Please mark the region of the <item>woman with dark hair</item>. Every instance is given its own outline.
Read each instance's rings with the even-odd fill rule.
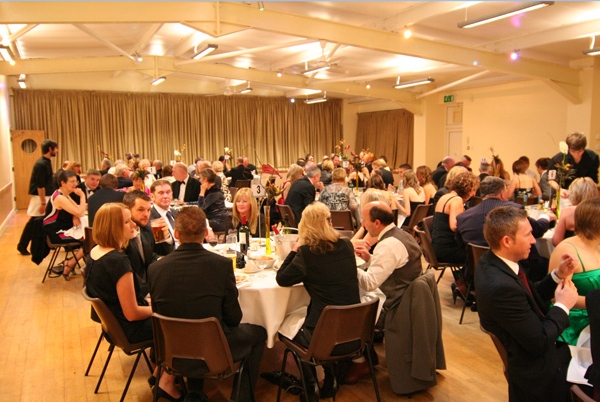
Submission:
[[[542,195],[539,185],[532,177],[526,174],[528,164],[523,159],[518,159],[513,164],[512,168],[514,176],[513,177],[508,188],[508,195],[516,197],[529,197],[533,196],[536,197]]]
[[[387,190],[386,186],[380,173],[376,169],[371,175],[371,176],[367,183],[367,188],[361,196],[361,205],[367,205],[362,199],[372,192],[380,193],[385,199],[388,204],[393,209],[397,209],[404,214],[406,210],[397,200],[392,192]]]
[[[458,175],[446,185],[449,189],[448,193],[440,198],[435,208],[434,212],[432,236],[432,244],[438,260],[442,262],[456,263],[461,265],[466,262],[466,250],[458,245],[455,240],[455,233],[457,226],[457,216],[464,211],[464,203],[474,195],[479,185],[479,178],[466,170],[465,172]]]
[[[210,224],[210,226],[214,232],[225,232],[227,228],[228,213],[225,204],[225,198],[223,193],[219,187],[215,183],[216,174],[212,169],[206,168],[199,173],[199,178],[201,185],[200,194],[198,200],[198,206],[203,209]]]
[[[356,265],[353,246],[349,239],[341,238],[339,233],[331,226],[331,215],[329,210],[323,203],[313,203],[304,209],[299,226],[299,239],[277,273],[276,279],[279,286],[291,286],[302,282],[312,299],[308,307],[306,320],[294,340],[307,348],[312,338],[312,334],[323,310],[328,305],[348,305],[360,303]],[[329,365],[324,365],[325,375],[323,386],[319,389],[314,366],[303,363],[302,369],[307,380],[309,401],[317,401],[321,398],[334,398],[337,391],[337,384],[333,367]]]
[[[127,189],[127,193],[136,190],[144,191],[147,195],[151,194],[149,186],[146,186],[145,181],[149,174],[147,170],[140,168],[138,168],[131,176],[132,183],[133,185]]]
[[[54,192],[50,198],[49,204],[46,210],[47,214],[43,220],[44,228],[52,243],[59,244],[78,242],[83,246],[83,236],[79,238],[73,238],[69,230],[81,224],[80,217],[84,217],[87,207],[85,193],[78,186],[77,174],[71,170],[63,170],[58,177],[59,189]],[[63,269],[62,275],[65,280],[69,281],[78,260],[84,257],[83,247],[80,247],[75,253],[75,258],[67,259],[62,263]],[[74,200],[68,195],[73,194],[79,196],[79,204],[76,204]]]
[[[152,339],[153,335],[151,319],[152,311],[142,291],[138,280],[132,269],[131,264],[126,254],[122,252],[130,240],[136,237],[137,232],[136,225],[131,218],[131,213],[127,206],[121,203],[107,203],[100,208],[95,217],[92,235],[97,245],[91,250],[86,262],[86,289],[89,296],[101,299],[111,311],[121,326],[130,343],[137,343]],[[160,379],[158,393],[160,397],[173,401],[178,400],[181,396],[175,385],[174,376],[165,373]]]
[[[586,308],[585,296],[593,289],[600,289],[600,199],[592,198],[581,202],[575,210],[575,236],[563,240],[552,253],[549,263],[549,272],[553,271],[560,264],[565,253],[571,254],[577,263],[573,273],[572,280],[576,287],[579,295],[575,307],[569,311],[570,326],[560,335],[563,341],[571,345],[576,345],[581,331],[590,323]]]

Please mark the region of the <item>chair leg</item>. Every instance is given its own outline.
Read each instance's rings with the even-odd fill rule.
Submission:
[[[159,380],[162,374],[162,367],[159,363],[158,368],[156,380],[156,385],[154,386],[153,393],[153,402],[157,402],[159,398],[158,395],[158,386]]]
[[[291,351],[291,352],[295,360],[297,366],[300,373],[302,384],[304,395],[305,402],[309,402],[308,395],[308,388],[306,383],[305,374],[302,366],[302,362],[299,356],[292,350]]]
[[[465,298],[460,319],[459,324],[462,324],[464,313],[467,305],[467,301],[469,297],[471,288],[471,283],[469,283],[467,287]]]
[[[290,351],[290,350],[286,348],[284,352],[282,365],[280,378],[280,382],[278,390],[277,398],[276,402],[280,402],[281,395],[281,391],[283,386],[283,381],[287,360],[287,356]]]
[[[251,396],[251,401],[255,401],[251,375],[250,371],[250,367],[245,367],[248,362],[248,358],[245,358],[240,364],[240,368],[237,375],[238,377],[236,386],[235,397],[235,401],[238,402],[239,400],[241,388],[242,377],[246,371],[249,381],[250,390]]]
[[[438,285],[443,276],[445,272],[445,269],[447,268],[443,268],[442,270],[441,268],[441,272],[436,282]]]
[[[123,402],[124,400],[129,387],[138,364],[140,359],[143,352],[143,350],[136,354],[136,358],[128,379],[124,389],[121,397],[120,402]],[[158,377],[157,379],[157,386],[158,384]]]
[[[153,369],[150,361],[144,349],[142,352],[148,367],[151,374],[153,373]]]
[[[370,367],[371,373],[372,378],[377,399],[378,402],[381,402],[380,394],[373,365],[372,358],[370,350],[370,346],[369,344],[365,344],[365,348],[364,350],[366,353],[368,362]],[[364,352],[362,353],[365,354]]]
[[[51,257],[51,259],[47,267],[45,274],[43,278],[42,283],[44,283],[46,278],[47,278],[51,271],[58,256],[58,254],[59,248],[55,248]]]
[[[109,353],[100,376],[96,387],[94,393],[97,394],[103,378],[108,365],[115,347],[112,343],[109,348]]]
[[[89,364],[85,373],[85,376],[88,376],[90,370],[102,340],[103,340],[104,336],[104,333],[102,332],[99,338],[94,351],[90,360]]]

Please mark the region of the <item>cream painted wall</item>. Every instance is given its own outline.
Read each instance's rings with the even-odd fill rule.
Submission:
[[[0,233],[4,230],[5,225],[12,216],[14,207],[14,192],[12,188],[12,156],[10,135],[9,90],[6,77],[0,75],[0,193],[3,204],[0,208]]]
[[[512,163],[522,155],[527,155],[533,164],[539,157],[550,157],[558,152],[558,143],[564,140],[568,131],[569,102],[543,83],[535,81],[524,81],[524,82],[500,85],[455,92],[455,99],[463,101],[463,150],[471,156],[475,162],[484,157],[490,159],[491,155],[490,147],[493,146],[505,165],[506,170],[511,172]],[[467,139],[471,146],[471,150],[466,150]]]

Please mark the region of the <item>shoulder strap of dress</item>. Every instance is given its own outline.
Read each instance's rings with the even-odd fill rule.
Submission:
[[[456,196],[451,196],[453,197],[448,198],[444,204],[443,209],[442,207],[442,212],[445,211],[446,206],[449,201],[454,198],[458,197],[458,195],[454,195]]]
[[[584,273],[585,271],[586,273],[585,267],[581,258],[578,251],[577,247],[573,244],[569,242],[565,242],[566,244],[570,244],[575,250],[581,266]]]

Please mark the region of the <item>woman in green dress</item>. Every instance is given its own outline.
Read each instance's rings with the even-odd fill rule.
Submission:
[[[556,247],[551,256],[549,267],[550,272],[554,270],[560,262],[561,256],[565,253],[570,253],[578,263],[573,273],[572,280],[578,290],[579,298],[574,308],[569,311],[570,326],[561,334],[562,340],[571,345],[576,345],[581,331],[590,324],[585,303],[585,297],[589,291],[600,288],[600,198],[593,198],[581,202],[575,211],[575,236],[565,239]]]

